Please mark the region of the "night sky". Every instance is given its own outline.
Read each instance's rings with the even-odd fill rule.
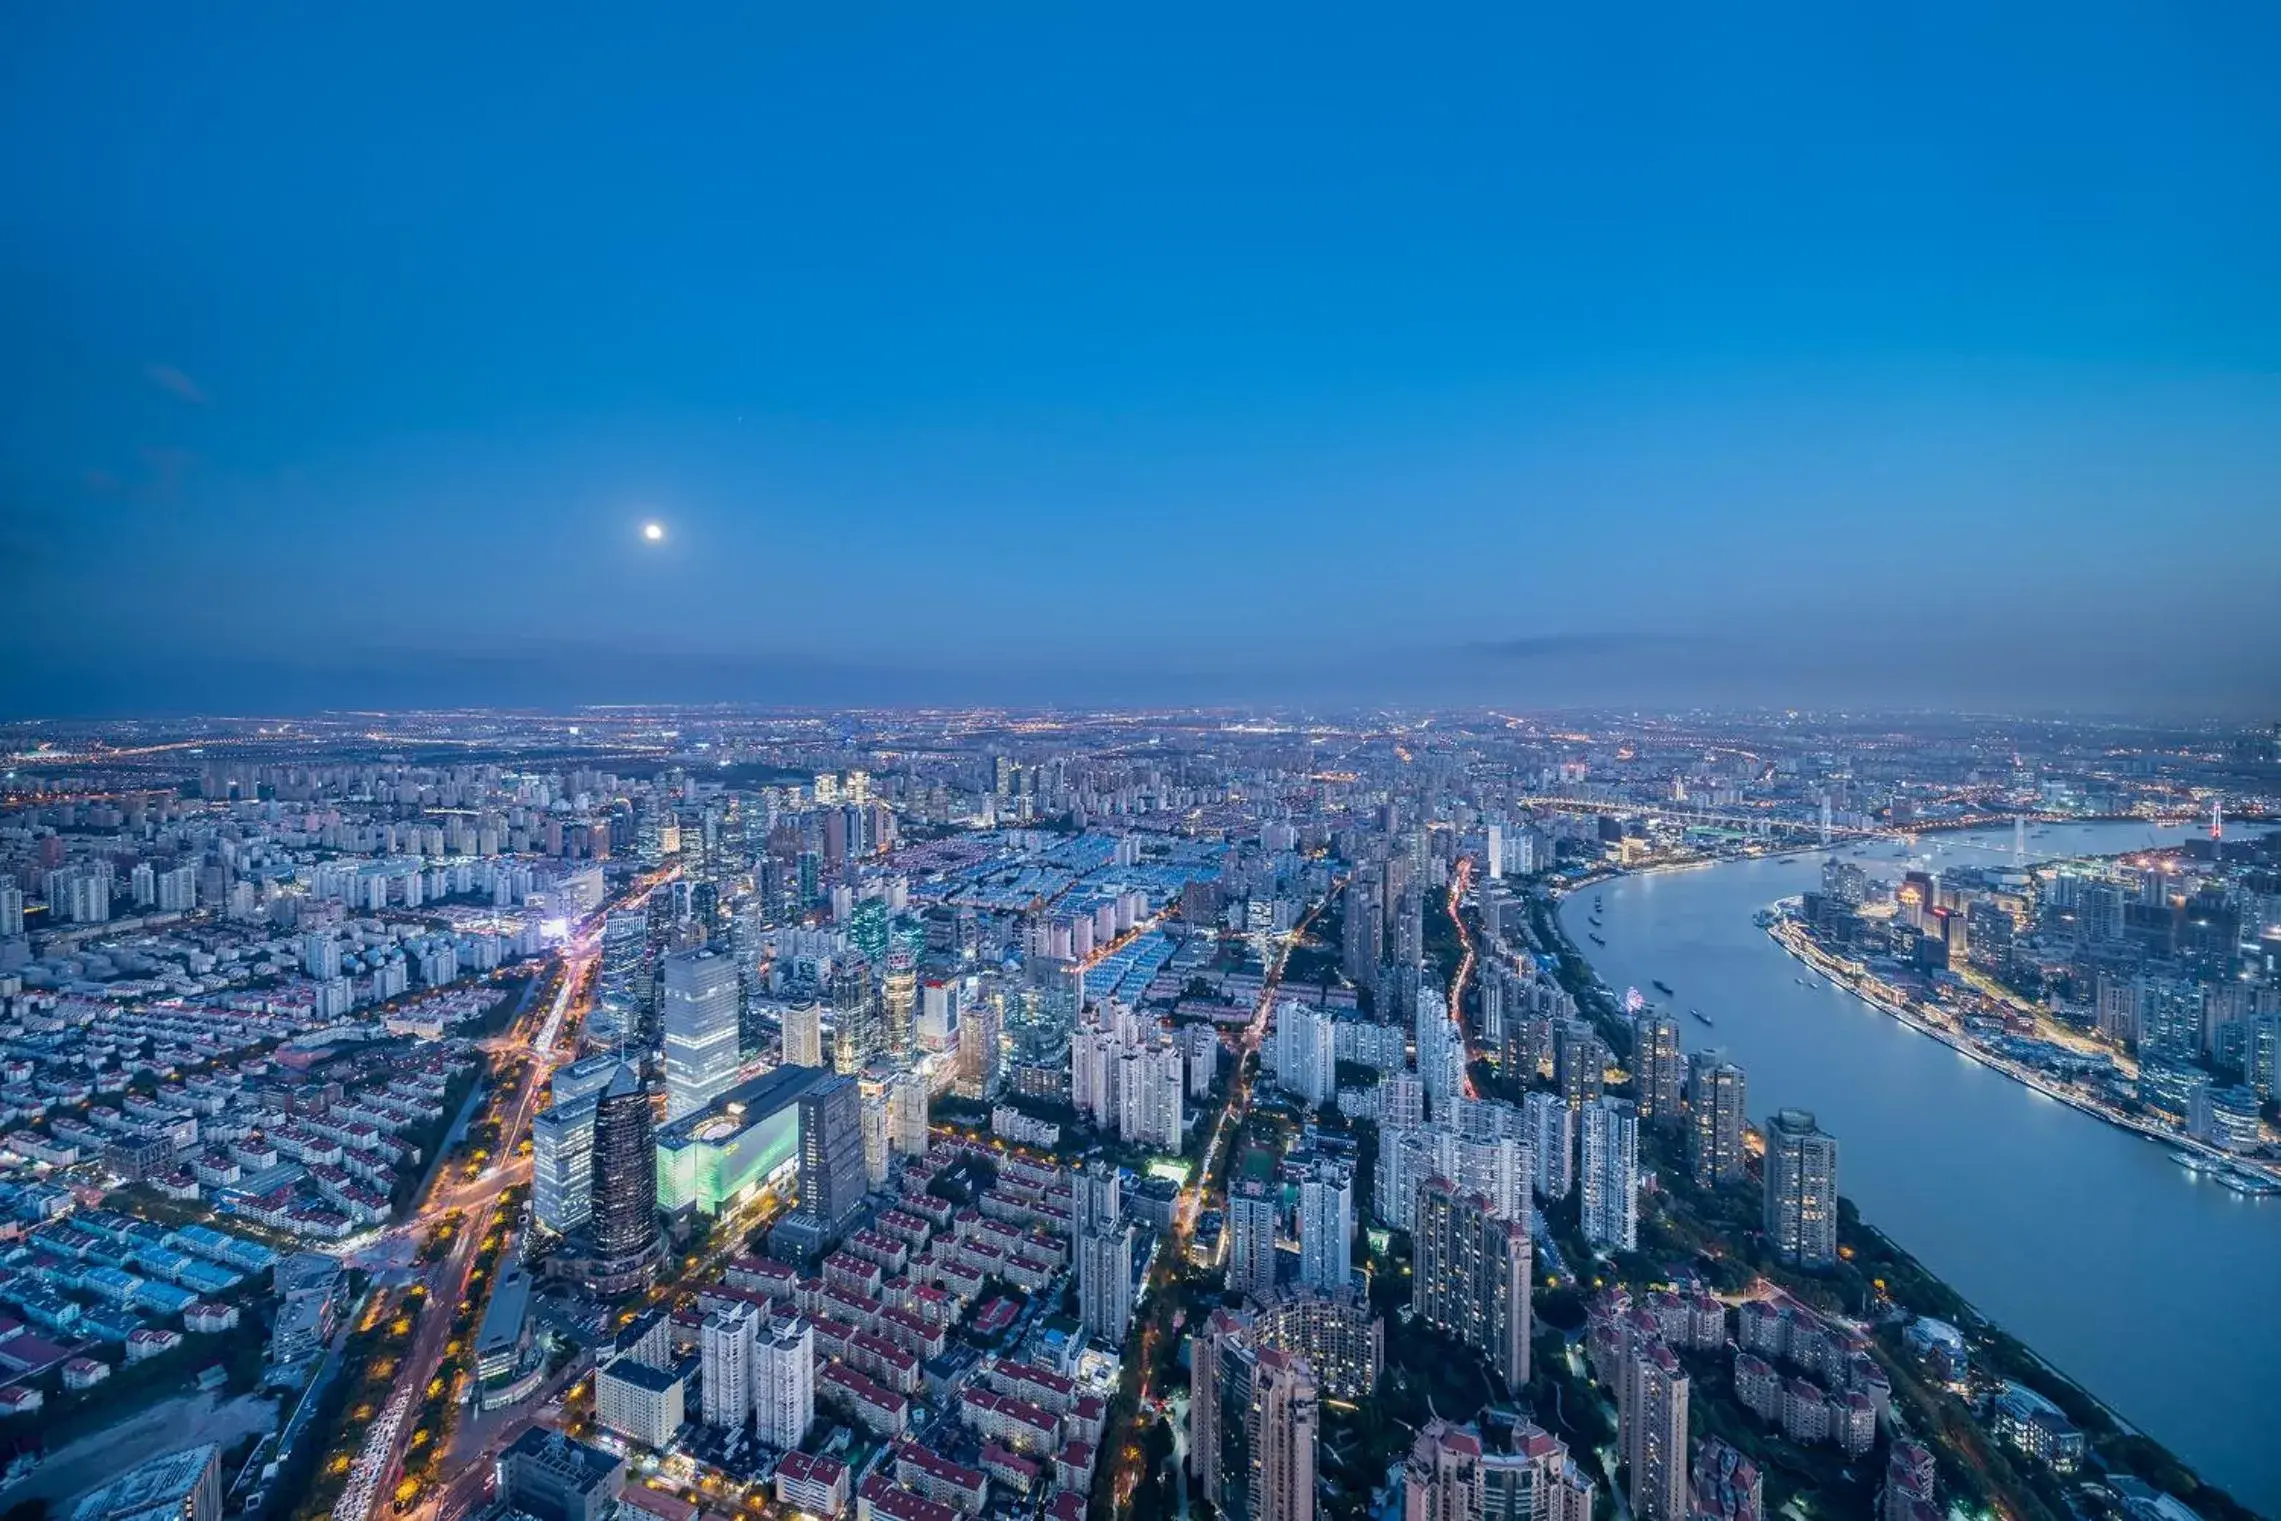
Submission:
[[[8,6],[0,35],[0,714],[638,700],[1754,702],[2244,712],[2281,707],[2281,45],[2271,4],[1544,8],[931,6],[441,7]]]

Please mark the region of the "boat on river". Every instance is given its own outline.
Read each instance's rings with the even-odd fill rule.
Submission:
[[[1651,985],[1658,991],[1667,996],[1673,995],[1674,990],[1670,985],[1660,980],[1652,980]]]
[[[1690,1016],[1707,1027],[1713,1026],[1713,1021],[1698,1008],[1690,1009]]]

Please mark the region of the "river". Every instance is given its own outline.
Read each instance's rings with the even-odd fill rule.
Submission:
[[[2281,1366],[2281,1199],[2252,1200],[2193,1176],[2171,1161],[2171,1150],[2028,1090],[1815,977],[1801,987],[1803,968],[1752,922],[1761,907],[1818,887],[1821,853],[1614,879],[1573,895],[1562,907],[1563,926],[1611,988],[1670,983],[1687,1048],[1723,1047],[1747,1070],[1749,1112],[1758,1119],[1785,1105],[1811,1108],[1840,1143],[1840,1190],[1874,1223],[2008,1331],[2246,1505],[2281,1517],[2281,1452],[2270,1398]],[[2119,852],[2185,837],[2191,830],[2096,824],[2041,829],[2027,840],[2030,858]],[[2010,863],[2009,831],[1923,836],[1933,867]],[[1840,849],[1890,881],[1906,867],[1889,842]],[[1589,905],[1601,899],[1603,949],[1586,940]],[[1716,1021],[1710,1029],[1685,1014],[1695,1007]]]

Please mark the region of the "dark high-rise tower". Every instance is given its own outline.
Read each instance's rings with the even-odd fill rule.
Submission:
[[[633,1066],[622,1064],[597,1102],[594,1121],[592,1169],[593,1189],[591,1224],[597,1258],[613,1267],[634,1263],[652,1254],[660,1239],[656,1213],[656,1164],[650,1101]],[[603,1276],[615,1276],[611,1266],[603,1267]]]
[[[800,1099],[798,1181],[800,1210],[818,1220],[829,1231],[835,1231],[856,1208],[869,1188],[864,1160],[859,1084],[852,1078],[837,1074],[819,1084]]]

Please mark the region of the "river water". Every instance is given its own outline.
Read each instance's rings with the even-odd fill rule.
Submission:
[[[1612,880],[1574,895],[1562,906],[1563,926],[1611,988],[1670,983],[1687,1048],[1724,1047],[1747,1071],[1750,1114],[1760,1119],[1783,1106],[1809,1107],[1840,1143],[1840,1186],[1865,1216],[2011,1333],[2248,1506],[2281,1517],[2281,1421],[2274,1415],[2273,1381],[2281,1372],[2281,1199],[2251,1200],[2185,1172],[2166,1148],[2032,1092],[1831,986],[1805,971],[1751,921],[1760,908],[1818,886],[1822,855],[1814,853]],[[2183,838],[2190,830],[2092,824],[2038,830],[2026,842],[2030,858],[2117,852]],[[2013,839],[2010,831],[1923,836],[1932,867],[2010,863]],[[1895,880],[1906,866],[1891,842],[1844,849],[1876,875]],[[1603,902],[1601,926],[1586,923],[1595,896]],[[1696,1007],[1716,1022],[1709,1029],[1684,1012]]]

